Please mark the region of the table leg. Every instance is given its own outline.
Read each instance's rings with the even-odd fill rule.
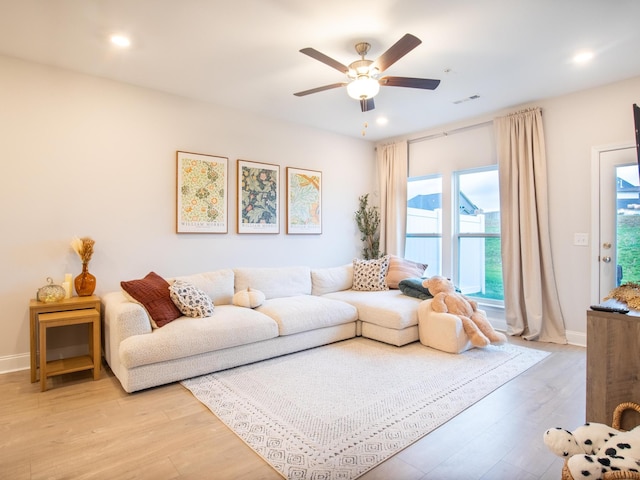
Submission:
[[[94,365],[93,374],[94,380],[98,380],[100,378],[101,362],[101,356],[100,333],[100,317],[98,316],[97,320],[93,321],[90,325],[91,335],[92,333],[91,348],[91,352],[93,359]]]
[[[36,382],[37,378],[36,372],[37,368],[37,338],[38,334],[37,315],[35,312],[30,312],[30,363],[31,383]]]
[[[46,326],[40,323],[39,328],[39,342],[40,346],[39,350],[40,362],[40,377],[41,391],[47,391],[47,385],[46,364],[47,360],[46,333]]]

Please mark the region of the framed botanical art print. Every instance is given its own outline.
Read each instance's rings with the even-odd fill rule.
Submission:
[[[322,196],[322,173],[318,171],[287,167],[287,201],[286,205],[287,229],[287,234],[322,234],[322,218],[321,214]]]
[[[237,164],[238,220],[237,218],[238,233],[279,233],[280,225],[279,205],[280,197],[280,183],[279,166],[270,164],[254,162],[238,159]]]
[[[228,233],[228,158],[209,155],[177,151],[177,233]]]

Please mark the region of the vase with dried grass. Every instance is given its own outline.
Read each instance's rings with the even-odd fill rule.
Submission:
[[[72,240],[71,245],[73,249],[78,255],[82,263],[82,271],[74,280],[75,289],[78,296],[90,296],[94,293],[96,286],[96,277],[88,271],[88,265],[93,254],[95,241],[88,237],[77,238],[77,237]]]

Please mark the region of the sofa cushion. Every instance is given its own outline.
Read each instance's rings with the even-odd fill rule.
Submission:
[[[404,295],[398,290],[390,290],[378,292],[368,292],[349,290],[327,294],[322,297],[340,300],[349,303],[357,308],[359,320],[393,329],[403,329],[418,324],[417,308],[421,300]]]
[[[230,269],[219,270],[207,272],[184,276],[176,277],[175,280],[183,280],[191,283],[204,292],[209,296],[215,305],[231,305],[234,292],[234,272]]]
[[[389,264],[389,256],[387,255],[378,259],[366,260],[358,259],[354,259],[353,264],[353,282],[352,289],[358,291],[378,291],[389,290],[385,280]]]
[[[328,268],[311,269],[312,291],[312,295],[322,295],[337,291],[352,289],[353,277],[353,263],[341,266]]]
[[[308,295],[303,295],[294,297],[276,298],[268,300],[255,310],[270,317],[278,324],[279,334],[283,336],[356,321],[357,317],[357,310],[350,304],[323,297]]]
[[[140,304],[147,310],[152,324],[154,328],[160,328],[180,317],[182,314],[170,297],[169,288],[169,283],[163,278],[154,272],[151,272],[141,279],[120,282],[121,286],[125,293],[134,301]]]
[[[273,298],[294,296],[311,294],[311,278],[310,267],[299,267],[265,268],[238,268],[234,269],[235,282],[235,291],[245,290],[248,288],[260,290],[264,293],[267,300]]]
[[[415,277],[422,277],[428,265],[416,262],[392,255],[391,254],[386,279],[387,286],[391,289],[399,289],[399,282],[405,279]]]
[[[195,318],[201,318],[213,315],[214,306],[210,297],[203,291],[199,289],[189,282],[182,280],[175,280],[169,287],[170,297],[183,315]]]
[[[121,363],[126,369],[205,353],[278,337],[278,326],[274,320],[254,310],[230,305],[216,306],[212,316],[198,319],[183,316],[166,325],[147,334],[128,337],[120,343],[119,351]]]

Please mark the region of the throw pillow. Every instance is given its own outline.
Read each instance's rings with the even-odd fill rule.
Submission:
[[[386,278],[386,283],[390,289],[399,289],[399,282],[407,278],[422,277],[427,267],[427,265],[405,259],[397,256],[391,255],[390,258],[389,266]]]
[[[126,281],[121,281],[121,286],[126,293],[135,301],[139,303],[148,311],[153,328],[159,328],[182,316],[180,311],[173,302],[170,297],[169,290],[169,283],[163,278],[154,272],[151,272],[141,279]]]
[[[210,297],[204,292],[189,282],[182,280],[176,280],[169,288],[170,297],[174,303],[182,313],[184,315],[189,317],[198,318],[208,317],[214,314],[214,306]]]
[[[247,308],[255,308],[263,304],[265,300],[265,294],[258,290],[248,287],[247,289],[236,292],[233,297],[232,301],[234,305]]]
[[[354,269],[353,274],[353,282],[352,289],[356,291],[376,291],[389,290],[385,280],[389,265],[389,254],[378,259],[368,260],[354,259],[353,264]]]

